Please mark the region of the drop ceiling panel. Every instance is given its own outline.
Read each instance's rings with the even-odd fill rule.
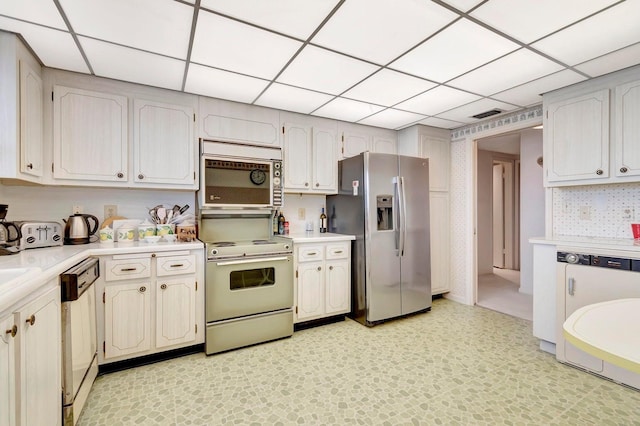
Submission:
[[[377,113],[358,122],[362,124],[392,129],[396,129],[410,125],[425,118],[425,116],[418,114],[392,109],[387,109]]]
[[[529,43],[571,24],[616,2],[618,0],[538,0],[534,1],[526,0],[490,0],[472,12],[472,16],[509,35],[525,43]]]
[[[189,67],[185,88],[186,92],[246,103],[251,103],[264,89],[267,85],[268,81],[214,69],[192,63]]]
[[[582,81],[587,78],[571,70],[563,70],[558,72],[493,95],[492,98],[525,107],[543,102],[541,94]]]
[[[0,28],[4,30],[22,35],[26,42],[32,49],[45,66],[89,74],[89,70],[75,42],[69,33],[32,24],[8,18],[0,17]]]
[[[302,43],[294,40],[207,12],[202,11],[198,19],[191,58],[193,62],[262,78],[271,79],[276,75],[302,45]]]
[[[640,63],[640,42],[633,45],[581,64],[576,66],[575,68],[593,77],[599,76],[608,73],[635,65]]]
[[[444,86],[439,86],[435,88],[395,106],[395,108],[412,112],[428,115],[434,115],[450,109],[462,104],[465,104],[481,98],[479,96]]]
[[[336,98],[313,113],[313,115],[353,122],[360,120],[370,115],[381,111],[383,107],[352,100],[341,98]]]
[[[312,43],[379,64],[386,64],[447,24],[458,16],[433,2],[409,0],[349,0],[344,3],[312,40]]]
[[[190,35],[193,12],[193,7],[175,1],[165,0],[138,0],[134,1],[124,0],[60,0],[63,9],[69,20],[74,31],[79,34],[181,59],[186,59]]]
[[[533,47],[558,59],[570,65],[574,65],[628,46],[640,41],[640,1],[626,1],[589,19],[570,27],[533,44]]]
[[[109,78],[176,90],[181,90],[185,67],[185,62],[175,59],[125,47],[91,39],[80,37],[80,42],[96,75]]]
[[[344,97],[385,106],[391,106],[436,86],[436,84],[425,80],[387,69],[383,69],[378,72],[345,93]]]
[[[10,1],[0,1],[0,15],[16,18],[43,25],[65,30],[68,30],[66,25],[53,1],[46,2],[41,0],[28,0]]]
[[[419,124],[422,124],[435,127],[448,129],[452,129],[460,127],[464,125],[464,123],[453,121],[443,119],[435,117],[430,117],[420,121]]]
[[[458,107],[438,115],[439,118],[467,123],[472,123],[481,121],[482,119],[473,118],[472,116],[478,114],[491,110],[496,109],[506,112],[518,109],[516,106],[495,100],[486,98]]]
[[[313,46],[306,46],[302,51],[284,71],[278,78],[277,81],[288,84],[322,92],[338,95],[380,68],[376,66]]]
[[[255,103],[262,106],[307,114],[313,111],[322,105],[333,99],[333,96],[325,94],[297,88],[277,83],[274,83],[265,91]]]
[[[448,85],[477,93],[487,96],[500,91],[516,86],[552,73],[561,69],[562,66],[526,49],[522,49],[481,67],[449,82]]]
[[[245,0],[241,1],[233,0],[201,0],[201,6],[250,23],[301,39],[306,40],[332,10],[338,2],[337,0],[317,0],[303,2],[299,0]]]
[[[517,49],[518,45],[484,28],[465,19],[461,19],[391,64],[390,67],[439,82],[445,82],[485,63]]]
[[[444,3],[446,3],[450,5],[463,12],[467,12],[479,4],[484,0],[444,0]]]

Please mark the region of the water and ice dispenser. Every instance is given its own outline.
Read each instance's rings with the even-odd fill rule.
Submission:
[[[377,230],[393,230],[393,196],[389,195],[378,195],[376,204],[377,216]]]

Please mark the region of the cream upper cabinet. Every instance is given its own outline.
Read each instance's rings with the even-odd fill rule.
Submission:
[[[420,157],[429,159],[429,187],[430,191],[449,191],[450,149],[450,140],[445,138],[426,135],[420,135]]]
[[[394,154],[398,154],[397,137],[396,132],[392,130],[360,125],[356,124],[339,122],[339,127],[338,132],[341,142],[341,159],[352,157],[366,151],[378,153]]]
[[[337,143],[334,130],[302,124],[285,123],[283,129],[284,186],[286,192],[295,192],[326,194],[337,193]]]
[[[604,89],[590,93],[545,104],[544,128],[546,181],[549,185],[556,182],[581,180],[586,179],[607,179],[609,175],[609,89]]]
[[[128,167],[127,98],[123,96],[56,85],[54,89],[53,122],[53,157],[54,167],[53,178],[58,179],[65,179],[110,182],[128,182]]]
[[[200,138],[239,143],[280,147],[279,130],[279,110],[222,100],[200,97],[199,104]]]
[[[628,83],[620,85],[615,88],[615,159],[614,172],[617,177],[640,176],[640,80]]]
[[[41,66],[17,37],[13,34],[0,31],[0,112],[0,171],[0,178],[15,179],[39,183],[43,183],[44,161],[43,104],[44,98]]]
[[[393,154],[397,154],[397,141],[394,134],[393,137],[373,135],[372,140],[371,151],[376,153]]]
[[[370,149],[369,147],[370,143],[370,137],[364,134],[348,131],[342,132],[342,158],[347,158],[355,156]]]
[[[180,185],[189,188],[197,189],[195,141],[193,132],[194,126],[194,110],[191,106],[176,105],[135,98],[133,102],[134,106],[133,169],[133,180],[137,183],[152,183],[157,184]]]

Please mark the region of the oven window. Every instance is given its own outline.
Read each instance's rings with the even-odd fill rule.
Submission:
[[[275,268],[271,267],[266,267],[264,268],[254,269],[250,270],[234,271],[230,273],[230,289],[233,290],[270,286],[275,284]]]

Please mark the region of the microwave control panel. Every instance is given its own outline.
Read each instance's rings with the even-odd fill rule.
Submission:
[[[283,176],[282,161],[273,161],[272,175],[273,191],[273,206],[276,207],[282,206],[283,188]]]

